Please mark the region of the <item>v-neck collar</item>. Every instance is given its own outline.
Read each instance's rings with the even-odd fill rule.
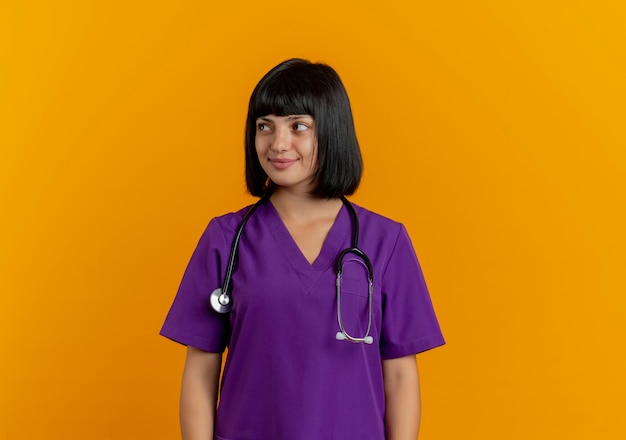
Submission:
[[[330,229],[319,254],[312,264],[307,260],[295,241],[272,203],[268,200],[265,204],[266,208],[269,229],[284,255],[296,271],[303,273],[310,272],[314,272],[321,273],[331,265],[335,263],[347,235],[349,238],[351,233],[349,214],[345,206],[342,206]]]

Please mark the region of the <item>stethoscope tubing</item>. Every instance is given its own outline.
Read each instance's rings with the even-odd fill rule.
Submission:
[[[248,211],[245,215],[237,230],[231,246],[230,254],[222,288],[215,289],[210,296],[210,303],[213,309],[219,313],[228,313],[232,308],[232,297],[230,291],[230,286],[232,279],[232,273],[234,268],[234,264],[237,258],[239,242],[245,226],[249,219],[259,206],[267,200],[268,200],[270,195],[268,194],[259,199]]]
[[[232,280],[232,274],[235,262],[237,258],[238,248],[239,243],[244,227],[251,216],[262,203],[269,199],[269,195],[266,195],[256,202],[248,211],[244,217],[237,231],[231,247],[230,256],[224,280],[223,288],[223,292],[230,293],[230,284]]]
[[[359,231],[360,227],[357,214],[352,204],[342,195],[341,200],[348,210],[353,226],[353,230],[351,247],[340,252],[336,264],[336,281],[337,315],[338,323],[340,330],[336,335],[336,339],[358,343],[363,342],[367,344],[373,344],[373,337],[369,335],[371,329],[373,312],[373,269],[369,258],[358,246]],[[364,337],[354,337],[347,332],[343,323],[341,309],[341,278],[343,270],[343,259],[348,254],[353,254],[361,258],[367,268],[368,284],[368,323]],[[220,313],[228,313],[232,308],[232,296],[230,292],[233,271],[238,252],[238,245],[245,226],[251,216],[261,204],[268,200],[271,194],[267,194],[257,201],[247,212],[237,230],[231,246],[230,254],[224,279],[223,286],[214,290],[210,296],[210,303],[213,309]]]

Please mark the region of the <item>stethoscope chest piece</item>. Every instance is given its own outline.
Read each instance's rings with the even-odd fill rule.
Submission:
[[[220,313],[225,313],[229,312],[232,308],[232,303],[231,299],[229,295],[223,292],[222,288],[217,288],[211,293],[210,298],[210,304],[214,310]]]

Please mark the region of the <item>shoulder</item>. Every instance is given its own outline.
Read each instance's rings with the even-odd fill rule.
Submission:
[[[362,207],[354,205],[359,221],[359,247],[368,254],[374,265],[378,266],[380,279],[391,277],[403,278],[406,271],[417,274],[421,272],[413,244],[404,225],[395,220]]]
[[[202,238],[215,240],[216,238],[220,237],[225,241],[230,241],[232,237],[243,220],[245,215],[253,205],[248,205],[236,211],[223,214],[213,217],[209,222],[203,234]]]
[[[253,205],[248,205],[236,211],[223,214],[215,217],[210,220],[209,225],[214,224],[218,225],[225,229],[236,229],[239,225],[243,219],[246,213],[251,209]]]
[[[375,230],[381,233],[398,234],[404,227],[402,223],[358,205],[352,204],[357,214],[360,225],[364,228]]]
[[[399,240],[403,240],[407,235],[406,229],[402,223],[358,205],[353,204],[356,212],[359,224],[359,238],[360,242],[364,248],[374,249],[378,252],[385,250],[391,253]]]
[[[364,207],[351,202],[352,205],[359,216],[359,218],[362,217],[366,218],[372,221],[378,222],[382,225],[391,227],[398,226],[402,224],[394,220],[379,213],[370,210]]]

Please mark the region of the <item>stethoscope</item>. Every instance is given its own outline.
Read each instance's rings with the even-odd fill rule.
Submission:
[[[337,257],[336,268],[336,282],[337,318],[340,331],[336,333],[336,340],[346,340],[356,343],[363,342],[367,344],[373,344],[373,338],[370,334],[373,312],[372,306],[373,298],[373,271],[371,263],[367,255],[358,248],[359,222],[353,206],[343,195],[340,199],[349,212],[353,226],[353,230],[351,247],[342,250]],[[368,323],[364,337],[356,337],[349,334],[343,324],[341,309],[341,280],[343,269],[343,259],[349,254],[355,255],[361,258],[367,270],[368,284]],[[233,299],[230,291],[231,287],[232,274],[238,250],[238,245],[245,225],[250,217],[260,205],[270,198],[268,194],[254,204],[245,215],[237,230],[231,246],[230,255],[222,288],[215,289],[210,295],[210,304],[215,311],[221,313],[228,313],[232,308]]]

